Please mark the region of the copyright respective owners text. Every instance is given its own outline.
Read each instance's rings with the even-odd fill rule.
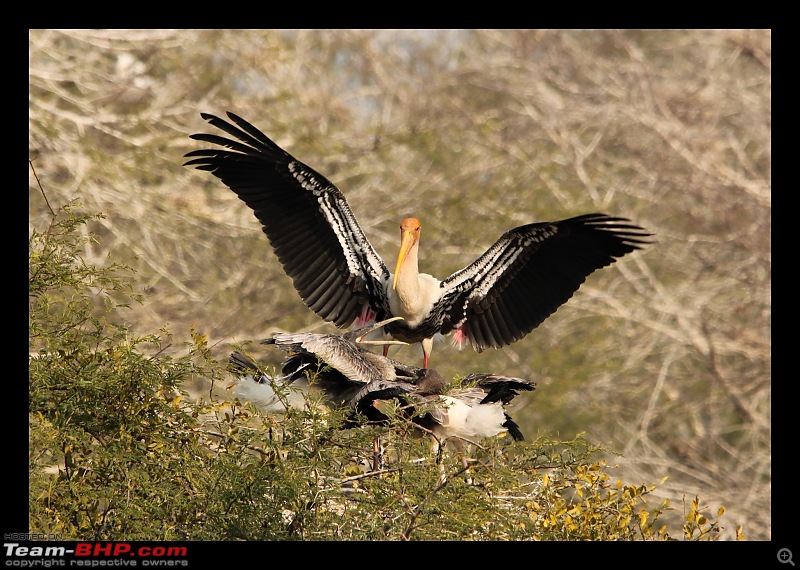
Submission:
[[[87,567],[97,568],[112,567],[160,568],[189,567],[189,545],[172,543],[88,541],[72,542],[62,541],[59,535],[38,535],[32,534],[5,534],[3,544],[4,566],[14,568]]]

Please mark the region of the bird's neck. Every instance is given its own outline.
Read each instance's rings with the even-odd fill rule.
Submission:
[[[418,248],[415,244],[409,251],[402,266],[398,274],[395,294],[399,303],[402,313],[412,314],[416,312],[417,306],[420,301],[420,289],[418,259]]]
[[[417,249],[416,245],[408,254],[399,272],[396,286],[393,290],[389,282],[388,295],[389,306],[393,316],[403,317],[403,324],[412,328],[416,327],[427,318],[441,295],[440,281],[427,274],[419,274],[418,267]]]

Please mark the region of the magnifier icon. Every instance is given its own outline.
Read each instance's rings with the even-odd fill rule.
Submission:
[[[782,548],[778,550],[777,556],[778,560],[782,563],[788,563],[795,567],[794,561],[793,563],[792,558],[792,552],[787,548]]]

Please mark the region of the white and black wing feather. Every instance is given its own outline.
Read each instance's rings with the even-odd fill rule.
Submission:
[[[518,395],[519,391],[533,391],[536,387],[536,382],[528,379],[504,376],[488,373],[471,373],[463,378],[461,382],[461,386],[475,386],[483,390],[484,395],[479,403],[484,404],[501,401],[503,405],[509,404],[514,397]]]
[[[365,236],[343,195],[336,186],[323,176],[282,149],[251,124],[231,112],[227,114],[234,124],[213,115],[203,113],[201,117],[237,140],[211,134],[193,134],[191,138],[221,147],[188,152],[185,157],[193,159],[184,164],[211,172],[233,191],[253,210],[284,269],[307,306],[324,319],[340,327],[348,327],[368,305],[379,317],[385,314],[386,301],[384,285],[389,276],[388,269]]]
[[[491,347],[498,348],[521,339],[567,302],[590,274],[648,243],[643,239],[651,234],[625,219],[601,214],[588,214],[560,221],[528,224],[508,231],[476,261],[444,280],[441,285],[444,291],[440,303],[445,318],[440,332],[446,334],[460,327],[466,327],[470,341],[478,352]]]

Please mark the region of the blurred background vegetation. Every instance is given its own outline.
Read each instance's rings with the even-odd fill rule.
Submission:
[[[134,268],[143,302],[113,308],[113,319],[141,335],[167,327],[178,340],[203,334],[211,356],[224,361],[234,344],[254,342],[278,330],[334,331],[305,307],[281,269],[250,210],[212,176],[183,167],[183,154],[200,146],[187,135],[208,129],[199,112],[236,112],[341,187],[376,250],[388,260],[396,254],[399,220],[412,214],[423,222],[421,270],[442,278],[472,261],[505,230],[527,222],[553,220],[596,211],[628,217],[654,233],[656,243],[591,276],[574,298],[526,338],[510,347],[478,354],[441,344],[433,351],[432,366],[449,375],[488,371],[537,379],[538,391],[519,400],[513,416],[532,440],[541,434],[568,440],[581,433],[590,441],[606,444],[626,481],[666,481],[652,492],[658,499],[695,498],[725,507],[724,539],[743,526],[748,539],[770,539],[771,521],[771,33],[767,30],[576,31],[572,30],[31,30],[29,36],[29,155],[53,205],[79,198],[86,211],[105,213],[75,228],[88,236],[84,260],[101,267],[118,261]],[[48,227],[52,215],[31,173],[29,200],[29,232]],[[158,348],[159,354],[179,357],[188,350],[181,340]],[[419,363],[418,346],[394,352],[399,359]],[[198,374],[191,392],[208,395],[211,382]],[[264,363],[277,363],[282,355],[251,348]]]

